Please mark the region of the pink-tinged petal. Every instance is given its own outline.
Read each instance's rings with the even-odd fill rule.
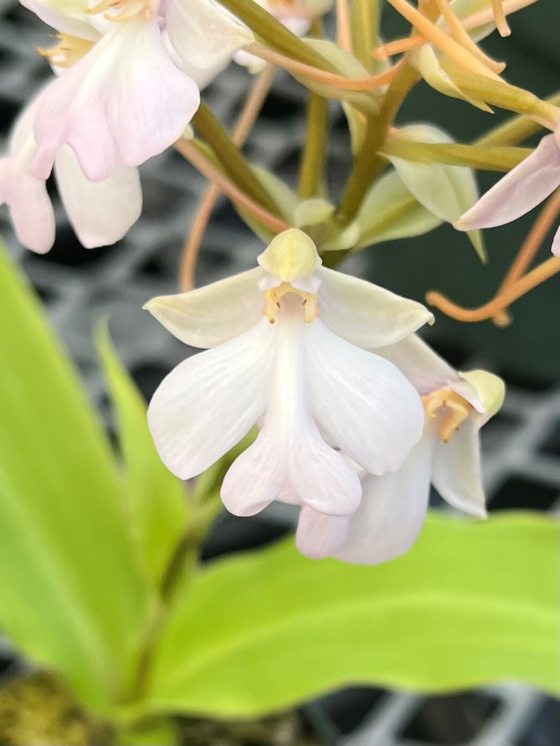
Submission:
[[[433,314],[420,303],[397,295],[362,279],[320,266],[315,273],[321,282],[319,290],[319,307],[322,321],[337,335],[358,346],[371,349],[394,344],[417,330],[426,323],[433,323]]]
[[[435,454],[432,482],[441,495],[449,504],[458,509],[479,518],[486,518],[485,496],[482,480],[480,457],[480,446],[477,426],[473,418],[469,418],[452,437],[448,443],[438,443]]]
[[[96,181],[108,178],[120,162],[132,166],[139,165],[149,158],[162,152],[180,137],[199,105],[199,93],[196,84],[173,64],[167,53],[157,24],[131,20],[112,29],[81,60],[52,83],[42,97],[35,128],[38,151],[33,163],[34,174],[42,179],[48,176],[59,148],[66,143],[75,151],[86,178]]]
[[[347,535],[350,519],[345,516],[334,516],[318,512],[305,505],[300,512],[296,535],[296,545],[301,553],[313,559],[319,559],[332,556],[343,543]]]
[[[258,286],[258,282],[263,272],[260,268],[255,268],[185,293],[156,297],[143,306],[169,331],[182,341],[194,347],[206,348],[213,347],[241,334],[253,326],[263,317],[264,305],[263,296]]]
[[[380,475],[388,471],[395,471],[401,467],[409,452],[422,436],[424,424],[424,412],[419,395],[397,367],[383,358],[354,346],[334,334],[318,319],[306,328],[307,366],[313,412],[318,424],[347,456],[371,473]]]
[[[467,231],[475,229],[496,227],[511,222],[530,211],[550,195],[560,184],[560,148],[553,134],[543,137],[535,151],[505,176],[493,187],[469,210],[463,215],[455,225],[457,229]]]
[[[395,364],[421,395],[426,395],[451,384],[459,383],[458,373],[426,343],[416,335],[411,335],[405,339],[391,346],[375,349],[375,353]]]
[[[362,492],[360,481],[357,475],[343,456],[325,443],[313,421],[310,419],[299,432],[297,438],[290,443],[289,456],[288,479],[294,491],[299,496],[300,502],[319,512],[335,516],[347,516],[352,514],[360,503]]]
[[[553,241],[552,248],[552,253],[556,256],[560,257],[560,227],[559,227],[555,234]]]
[[[433,437],[428,434],[415,446],[401,470],[381,477],[369,476],[364,481],[362,503],[350,521],[347,537],[343,545],[335,554],[338,559],[355,564],[376,564],[388,561],[407,552],[417,539],[423,524],[428,504],[434,442]]]
[[[84,11],[86,3],[81,0],[71,3],[65,3],[64,11],[56,8],[56,3],[51,0],[20,0],[20,4],[37,15],[43,22],[60,32],[86,40],[95,41],[99,38],[99,34],[91,24],[90,19]]]
[[[265,407],[266,387],[272,355],[273,336],[268,323],[263,321],[242,335],[224,344],[189,358],[174,369],[163,381],[152,398],[148,411],[148,421],[155,444],[162,460],[171,471],[183,480],[194,477],[214,463],[242,439],[262,414]]]
[[[33,133],[33,126],[37,105],[37,98],[22,114],[16,123],[10,139],[9,156],[0,161],[0,204],[7,204],[10,209],[10,216],[19,242],[28,249],[41,254],[46,253],[53,246],[55,235],[55,220],[54,211],[44,181],[34,178],[29,172],[30,164],[36,149]]]
[[[236,18],[213,0],[191,0],[187,3],[182,0],[168,0],[165,13],[166,19],[166,32],[170,42],[177,55],[184,70],[193,76],[200,83],[198,76],[202,74],[201,80],[206,84],[208,81],[204,73],[208,71],[215,75],[228,64],[234,52],[244,45],[250,43],[254,38],[252,33],[238,22]]]
[[[279,442],[270,430],[264,428],[259,434],[255,442],[242,454],[234,462],[226,474],[221,487],[221,499],[228,511],[235,515],[245,517],[259,513],[278,497],[284,486],[287,469],[286,449],[283,442]]]
[[[120,165],[107,180],[96,182],[89,181],[82,172],[74,152],[66,145],[59,150],[55,163],[55,172],[60,195],[70,221],[82,245],[88,248],[92,248],[114,244],[124,236],[140,216],[142,208],[142,194],[139,175],[137,168]]]

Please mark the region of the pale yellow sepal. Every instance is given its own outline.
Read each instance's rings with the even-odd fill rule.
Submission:
[[[464,373],[460,372],[459,376],[465,381],[473,387],[484,409],[484,413],[485,419],[489,419],[495,415],[501,408],[503,404],[505,396],[505,383],[500,377],[485,370],[478,369]]]
[[[259,265],[268,273],[283,282],[289,282],[310,277],[321,264],[321,260],[319,256],[314,242],[304,232],[297,228],[291,228],[277,235],[262,254],[258,258]]]

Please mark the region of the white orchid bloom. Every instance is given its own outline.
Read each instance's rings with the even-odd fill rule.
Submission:
[[[359,479],[342,454],[348,456],[371,473],[379,475],[399,469],[422,434],[424,417],[420,396],[394,364],[362,348],[387,346],[403,339],[433,317],[421,304],[404,299],[369,283],[322,267],[314,243],[298,229],[291,229],[277,236],[259,259],[260,267],[188,293],[156,298],[145,307],[173,334],[189,345],[211,349],[183,361],[161,384],[149,405],[148,420],[159,455],[170,470],[184,480],[198,475],[236,445],[258,421],[261,429],[256,440],[231,466],[222,485],[222,501],[232,513],[243,516],[255,514],[276,499],[291,501],[329,516],[350,516],[362,499]]]
[[[88,181],[82,173],[75,154],[65,145],[58,152],[55,163],[55,173],[60,195],[70,221],[81,243],[88,248],[92,248],[112,244],[121,239],[138,218],[142,207],[142,193],[137,169],[120,165],[108,179],[98,182]],[[55,220],[53,208],[44,181],[33,176],[30,172],[30,166],[37,149],[33,129],[37,109],[41,99],[40,95],[27,107],[15,124],[10,141],[8,156],[0,160],[0,204],[6,203],[9,207],[16,234],[22,245],[37,253],[45,253],[52,247],[55,237]]]
[[[416,540],[425,519],[431,482],[450,505],[477,518],[485,518],[485,499],[481,476],[479,430],[500,409],[504,396],[504,382],[493,374],[480,370],[459,374],[417,336],[411,336],[394,345],[375,351],[395,364],[413,384],[423,399],[426,415],[425,431],[421,440],[412,450],[400,471],[382,476],[375,476],[362,473],[363,499],[355,515],[343,520],[315,514],[308,509],[302,510],[297,533],[297,541],[300,551],[312,557],[334,556],[352,563],[375,564],[389,560],[406,552]]]
[[[23,0],[25,5],[62,32],[61,43],[48,53],[51,64],[69,68],[49,86],[42,97],[35,123],[36,152],[31,165],[32,175],[43,180],[48,178],[58,152],[63,145],[71,146],[87,179],[94,181],[106,179],[121,165],[138,166],[149,158],[162,152],[181,136],[199,106],[199,88],[229,60],[233,52],[252,38],[248,31],[213,0],[145,0],[103,0],[89,3],[76,0]]]

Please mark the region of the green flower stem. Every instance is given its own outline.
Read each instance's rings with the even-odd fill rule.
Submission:
[[[533,151],[527,148],[507,147],[488,147],[464,144],[447,143],[437,144],[408,141],[396,138],[386,142],[381,151],[385,155],[389,155],[424,164],[439,163],[466,166],[481,170],[504,172],[511,170],[529,155]]]
[[[542,129],[542,125],[526,115],[518,115],[513,117],[504,123],[492,129],[485,135],[475,141],[474,145],[488,147],[515,145],[522,142]],[[560,105],[560,92],[558,92],[544,100],[555,107]]]
[[[242,21],[257,35],[265,42],[273,48],[298,61],[315,66],[327,71],[336,72],[330,63],[321,55],[300,39],[253,0],[218,0],[221,4]]]
[[[236,185],[250,197],[275,215],[280,216],[280,211],[274,200],[256,176],[238,148],[233,142],[229,134],[207,106],[202,102],[193,119],[193,124],[197,130],[214,152],[221,165],[228,176]]]
[[[328,101],[310,90],[308,99],[306,133],[306,137],[302,157],[299,176],[298,193],[301,199],[307,199],[315,196],[319,193],[324,174],[324,164],[327,140],[328,116]]]
[[[379,154],[379,150],[386,140],[388,131],[405,97],[418,80],[419,76],[416,70],[410,65],[404,61],[388,89],[385,95],[378,115],[369,117],[367,121],[363,143],[360,149],[354,158],[353,169],[344,194],[337,212],[337,219],[344,226],[350,223],[358,212],[362,202],[369,188],[377,176],[385,168],[386,160]]]
[[[371,72],[375,71],[377,64],[371,55],[371,51],[377,46],[378,40],[378,33],[381,11],[381,7],[380,0],[353,0],[351,8],[352,26],[352,34],[353,50],[355,55],[366,69]]]

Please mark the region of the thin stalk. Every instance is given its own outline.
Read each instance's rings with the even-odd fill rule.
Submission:
[[[353,49],[356,56],[366,69],[371,70],[372,66],[371,50],[375,48],[378,42],[378,31],[381,11],[380,0],[353,0],[351,11],[352,20],[353,44]]]
[[[272,214],[278,216],[280,213],[274,200],[259,181],[237,146],[232,140],[229,134],[205,104],[201,104],[193,119],[193,124],[204,139],[211,147],[230,179],[252,200],[259,204]]]
[[[329,71],[333,70],[332,64],[318,52],[312,48],[290,31],[281,23],[253,0],[217,0],[226,8],[242,21],[259,37],[273,48],[301,62]]]
[[[531,290],[560,272],[560,259],[556,257],[551,257],[533,270],[514,283],[503,293],[484,305],[473,309],[467,309],[451,301],[439,292],[432,291],[426,294],[426,302],[435,307],[450,317],[456,320],[469,323],[479,322],[493,318],[502,312],[513,303]]]
[[[328,115],[328,101],[310,90],[308,100],[306,130],[306,137],[303,150],[299,176],[298,193],[301,199],[311,198],[318,194],[323,177],[327,137]]]
[[[378,115],[367,119],[363,143],[359,151],[354,158],[353,169],[337,212],[337,218],[344,225],[350,223],[357,213],[368,190],[376,177],[385,167],[385,159],[378,154],[379,149],[386,139],[388,131],[405,97],[418,79],[418,72],[404,60],[385,95]]]
[[[489,147],[512,145],[522,142],[543,128],[543,125],[526,115],[516,115],[504,123],[492,129],[485,135],[475,141],[474,144],[478,146]],[[558,92],[544,100],[552,106],[556,106],[560,105],[560,92]]]
[[[346,51],[352,52],[352,30],[350,16],[350,10],[348,0],[336,0],[336,14],[337,36],[337,42],[340,47]]]
[[[175,143],[175,148],[201,173],[218,186],[230,199],[253,215],[256,219],[276,233],[283,231],[290,227],[284,220],[278,218],[249,197],[243,192],[229,179],[190,141],[184,139]]]
[[[181,290],[186,291],[192,289],[197,261],[200,248],[211,214],[222,190],[215,184],[211,184],[206,191],[200,203],[185,243],[182,256],[179,283]],[[272,85],[275,70],[268,65],[256,79],[233,129],[232,140],[239,148],[243,145],[250,133]]]

